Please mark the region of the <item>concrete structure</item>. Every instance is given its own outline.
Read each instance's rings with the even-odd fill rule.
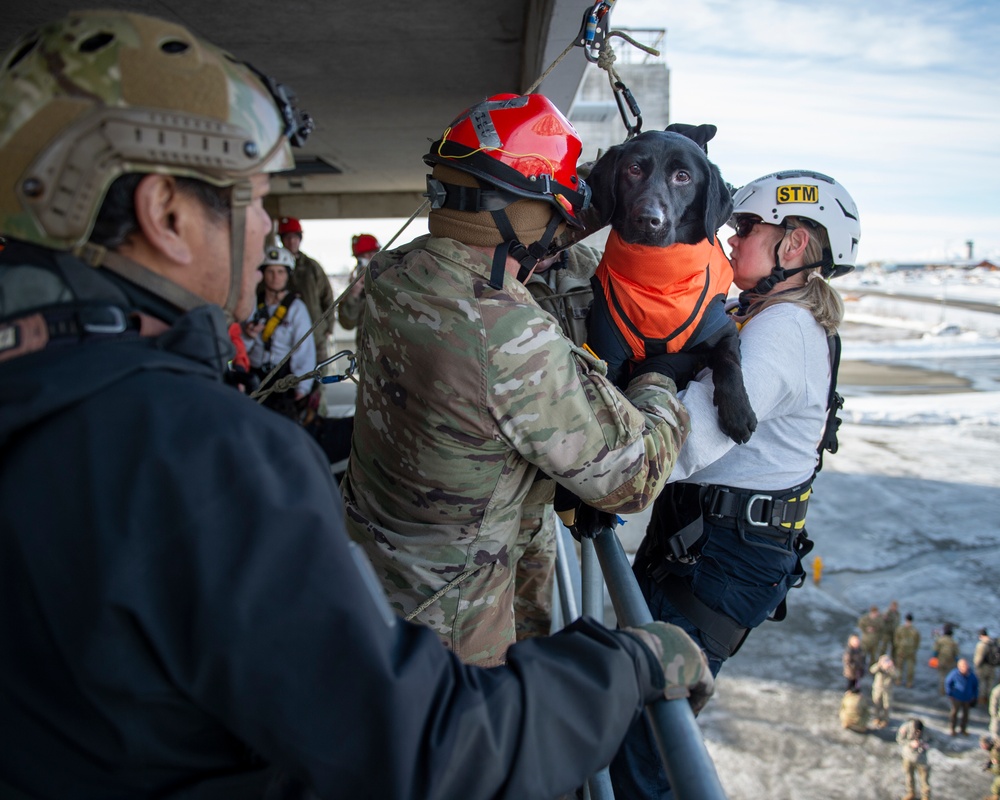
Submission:
[[[306,147],[296,153],[298,169],[274,180],[268,206],[272,215],[292,215],[302,218],[407,217],[421,204],[426,170],[419,158],[460,110],[496,92],[524,92],[577,35],[588,4],[579,0],[467,0],[445,3],[415,3],[402,0],[332,4],[318,0],[296,0],[279,4],[257,0],[117,0],[90,4],[72,0],[11,0],[5,4],[0,49],[4,51],[25,31],[80,7],[111,7],[151,14],[180,23],[291,87],[318,124]],[[563,110],[568,110],[586,64],[582,50],[574,49],[539,87]]]
[[[620,37],[612,37],[610,42],[616,56],[613,66],[638,103],[642,118],[642,130],[661,130],[669,124],[669,73],[664,52],[666,33],[664,29],[622,29],[632,38],[660,52],[660,56],[652,56],[633,46]],[[584,160],[594,160],[598,154],[623,141],[626,135],[626,130],[616,102],[607,71],[594,64],[588,64],[570,107],[569,117],[584,141]],[[630,125],[636,121],[629,115]]]

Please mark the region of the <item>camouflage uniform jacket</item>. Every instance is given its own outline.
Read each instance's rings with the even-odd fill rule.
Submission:
[[[890,668],[883,667],[880,663],[877,662],[870,667],[869,671],[873,677],[872,693],[874,698],[881,693],[885,693],[891,697],[893,687],[898,677],[898,672],[894,667]]]
[[[882,624],[882,635],[885,640],[892,642],[894,633],[899,624],[899,612],[891,609],[883,613]]]
[[[633,514],[649,505],[662,488],[688,431],[688,419],[671,380],[657,374],[640,375],[628,388],[627,399],[605,377],[604,365],[565,339],[556,321],[538,307],[525,287],[507,274],[501,291],[490,287],[491,257],[448,238],[423,237],[402,248],[376,256],[366,275],[366,321],[362,328],[359,392],[351,459],[343,485],[350,533],[367,551],[396,611],[407,614],[440,590],[444,592],[415,618],[431,626],[464,659],[484,664],[499,663],[513,638],[511,549],[519,530],[521,505],[540,469],[596,508]]]
[[[893,639],[893,643],[898,658],[913,656],[919,648],[921,636],[916,627],[904,625],[897,628]]]
[[[863,641],[877,641],[882,629],[882,623],[883,617],[881,614],[874,616],[865,613],[858,621],[857,626],[861,632]]]
[[[959,646],[951,636],[945,635],[941,635],[935,640],[934,648],[939,660],[939,670],[947,670],[955,667],[958,658]]]
[[[340,302],[337,309],[337,316],[341,326],[346,330],[354,330],[359,326],[362,312],[365,304],[365,295],[363,286],[364,280],[363,275],[358,281],[358,268],[352,271],[349,280],[349,288],[346,294]]]
[[[901,748],[901,754],[904,762],[911,762],[919,764],[928,764],[927,750],[930,744],[922,732],[917,732],[911,719],[900,726],[897,732],[896,739]]]
[[[300,251],[296,256],[296,266],[292,277],[293,289],[299,293],[309,312],[310,317],[314,325],[326,311],[334,305],[334,293],[328,277],[319,263]],[[314,337],[318,350],[326,351],[326,337],[333,332],[334,319],[332,315],[314,329]]]

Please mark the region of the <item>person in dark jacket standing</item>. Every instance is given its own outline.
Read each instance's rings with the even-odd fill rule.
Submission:
[[[427,630],[394,617],[368,564],[344,534],[343,510],[323,453],[302,429],[223,384],[221,375],[233,351],[226,323],[250,314],[268,220],[262,205],[270,173],[293,166],[289,142],[301,143],[312,125],[283,88],[175,24],[142,15],[105,11],[75,13],[25,35],[0,62],[0,157],[5,177],[0,196],[0,374],[0,797],[200,797],[550,798],[571,789],[608,760],[643,704],[669,693],[700,705],[711,690],[711,675],[696,645],[676,627],[655,623],[628,633],[579,620],[565,634],[516,645],[505,668],[486,671],[463,665]]]
[[[949,713],[950,735],[956,735],[956,726],[960,729],[961,736],[967,735],[967,729],[969,710],[978,697],[979,686],[978,681],[967,660],[963,658],[958,660],[956,667],[949,672],[945,680],[945,692],[951,704],[951,709]]]

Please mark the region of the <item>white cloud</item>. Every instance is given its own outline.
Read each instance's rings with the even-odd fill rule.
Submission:
[[[761,0],[755,3],[715,0],[684,4],[665,4],[657,0],[619,0],[613,11],[612,27],[661,26],[668,29],[664,54],[671,71],[671,120],[712,123],[720,130],[709,151],[727,179],[738,185],[770,171],[795,167],[815,169],[833,175],[853,193],[862,215],[861,260],[904,260],[964,253],[964,240],[975,239],[977,254],[1000,259],[1000,61],[995,53],[1000,34],[1000,4],[993,2],[941,2],[937,0],[891,0],[874,7],[852,1],[821,5],[793,0]]]

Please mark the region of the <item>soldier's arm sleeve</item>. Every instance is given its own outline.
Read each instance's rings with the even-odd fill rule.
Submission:
[[[480,669],[462,664],[429,629],[403,622],[391,611],[371,566],[345,535],[340,499],[324,456],[307,434],[277,418],[225,435],[204,437],[203,452],[185,452],[179,481],[165,481],[164,492],[179,492],[174,507],[190,503],[198,525],[184,528],[164,519],[144,568],[135,564],[133,616],[155,652],[156,664],[192,699],[268,763],[306,780],[320,797],[370,797],[385,800],[531,800],[545,800],[569,791],[610,760],[643,704],[663,695],[664,676],[651,654],[635,638],[583,620],[562,634],[513,645],[505,667]],[[199,463],[240,467],[194,474]],[[238,503],[221,503],[223,497],[240,498]]]
[[[341,326],[346,330],[351,330],[357,327],[362,309],[365,300],[363,292],[358,294],[350,294],[342,299],[337,310],[337,316]]]
[[[673,381],[655,373],[644,374],[632,382],[623,395],[607,380],[603,365],[567,340],[550,319],[534,309],[509,307],[484,322],[491,339],[487,362],[487,403],[508,445],[590,505],[602,510],[633,514],[649,505],[662,488],[689,429],[686,412],[677,399]]]

